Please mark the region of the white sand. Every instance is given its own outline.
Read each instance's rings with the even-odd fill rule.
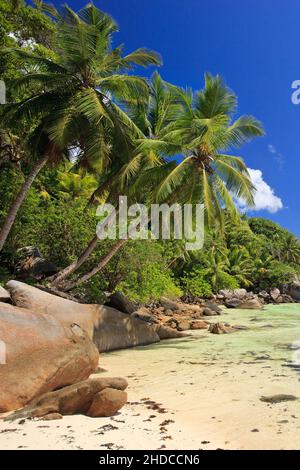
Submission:
[[[262,395],[291,394],[300,397],[300,373],[286,366],[291,354],[286,347],[291,341],[300,339],[300,305],[297,311],[294,306],[288,327],[281,331],[282,317],[277,316],[277,324],[273,321],[274,309],[264,313],[235,311],[226,317],[226,322],[252,325],[254,329],[250,331],[242,331],[228,335],[216,336],[201,331],[192,339],[181,341],[167,341],[147,347],[115,352],[101,355],[101,367],[107,370],[102,375],[127,377],[129,384],[129,402],[114,418],[89,418],[82,416],[73,416],[54,421],[28,421],[23,424],[0,422],[0,449],[129,449],[178,449],[300,449],[300,400],[270,405],[259,400]],[[154,401],[168,412],[162,413],[148,408],[145,399]],[[173,420],[168,424],[161,426],[165,420]],[[271,320],[273,328],[269,327]]]

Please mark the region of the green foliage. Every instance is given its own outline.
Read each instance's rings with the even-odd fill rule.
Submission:
[[[271,262],[267,269],[262,267],[262,271],[254,273],[253,280],[254,284],[256,284],[258,288],[263,290],[275,287],[281,288],[281,287],[292,284],[298,274],[299,276],[299,266],[298,270],[293,267],[275,260]]]
[[[189,272],[185,273],[183,277],[180,279],[181,283],[184,293],[189,294],[195,296],[207,298],[211,297],[212,293],[212,288],[210,284],[207,279],[207,274],[205,269],[199,267],[195,267]]]
[[[17,193],[36,158],[47,151],[51,154],[51,164],[36,179],[19,212],[4,249],[0,254],[0,282],[4,283],[14,272],[16,252],[21,247],[34,244],[50,260],[62,269],[76,259],[94,236],[96,224],[95,207],[88,204],[89,200],[116,203],[119,194],[127,194],[133,202],[204,202],[207,227],[204,250],[186,252],[184,240],[158,241],[128,241],[113,258],[103,271],[75,290],[75,294],[90,302],[102,302],[106,291],[120,290],[129,297],[140,302],[154,301],[163,296],[179,297],[183,292],[196,296],[207,297],[221,289],[245,287],[257,290],[288,284],[299,274],[300,244],[297,238],[279,225],[264,219],[239,217],[233,196],[242,197],[251,205],[254,191],[244,160],[227,152],[264,133],[261,124],[249,115],[233,120],[238,99],[219,76],[205,75],[204,88],[194,93],[167,83],[155,72],[150,80],[131,74],[134,66],[159,65],[160,59],[156,53],[141,48],[125,56],[122,46],[112,48],[114,34],[118,28],[114,20],[91,4],[77,14],[66,5],[61,16],[42,0],[34,0],[36,8],[23,1],[0,0],[0,77],[9,83],[9,101],[14,104],[7,107],[6,121],[1,115],[0,148],[0,227]],[[101,241],[80,270],[79,274],[92,268],[112,247],[114,241]],[[169,159],[175,155],[181,155],[181,162]]]
[[[239,288],[240,286],[239,282],[238,282],[237,278],[231,275],[226,272],[220,272],[218,276],[215,286],[215,292],[217,292],[221,290],[222,289],[227,289],[231,290]]]
[[[36,9],[28,5],[22,0],[20,0],[18,8],[15,8],[11,0],[0,0],[0,50],[5,47],[25,47],[29,45],[36,48],[40,46],[49,49],[53,44],[55,33],[55,25],[51,19]],[[7,80],[20,75],[20,61],[0,54],[0,78]]]
[[[233,122],[232,117],[237,105],[237,98],[218,75],[214,77],[207,73],[204,78],[204,88],[194,93],[172,86],[170,88],[174,101],[179,104],[176,117],[170,125],[165,127],[158,140],[156,136],[140,140],[142,150],[158,151],[166,155],[180,154],[182,158],[180,163],[168,162],[162,168],[150,170],[144,179],[149,179],[149,174],[157,179],[152,198],[156,202],[161,202],[172,198],[175,193],[178,202],[202,202],[205,207],[205,217],[207,224],[211,227],[219,223],[223,228],[223,213],[222,206],[226,207],[234,218],[238,218],[238,212],[233,197],[242,197],[249,206],[253,205],[253,196],[254,188],[250,180],[247,168],[242,158],[226,154],[233,147],[239,147],[246,142],[264,134],[261,123],[251,116],[242,116]]]
[[[162,271],[160,266],[153,264],[147,264],[141,272],[134,271],[130,272],[127,278],[117,286],[117,290],[119,290],[132,299],[137,301],[144,302],[154,301],[159,299],[163,296],[172,297],[179,297],[182,293],[180,289],[175,283],[169,271],[168,270]]]

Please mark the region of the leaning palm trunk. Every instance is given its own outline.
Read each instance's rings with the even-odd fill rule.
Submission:
[[[65,284],[61,286],[64,291],[68,291],[73,289],[81,284],[86,282],[87,281],[106,267],[106,266],[113,257],[128,240],[129,239],[120,239],[114,244],[112,248],[100,261],[94,268],[76,280],[75,282],[71,283],[65,283]]]
[[[65,268],[53,276],[47,279],[49,280],[52,287],[53,286],[59,288],[65,279],[75,272],[80,267],[84,264],[97,245],[98,240],[97,234],[91,240],[86,248],[82,253],[75,261]]]
[[[63,287],[64,280],[80,268],[87,260],[91,254],[97,246],[99,239],[97,233],[90,241],[85,249],[76,260],[68,266],[54,275],[48,278],[50,285],[58,289]],[[111,214],[107,221],[108,222],[113,219],[114,213]]]
[[[12,227],[14,223],[19,210],[26,196],[36,177],[43,168],[47,162],[49,158],[49,154],[46,154],[35,164],[27,178],[18,193],[13,203],[10,208],[0,232],[0,251],[1,251],[6,241]]]

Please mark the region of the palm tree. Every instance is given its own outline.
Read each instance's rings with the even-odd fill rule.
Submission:
[[[249,254],[249,253],[245,247],[238,247],[232,248],[229,252],[228,259],[229,263],[228,266],[228,270],[229,274],[233,276],[238,282],[242,286],[248,287],[252,284],[251,280],[251,276],[253,269],[253,262]]]
[[[233,147],[237,147],[257,136],[263,136],[262,125],[254,118],[250,116],[242,116],[233,122],[232,116],[236,109],[237,100],[235,95],[223,82],[219,76],[213,77],[206,73],[204,89],[193,94],[190,90],[186,91],[173,87],[174,97],[181,102],[182,111],[179,117],[174,121],[173,125],[168,126],[161,139],[154,139],[140,140],[140,149],[154,149],[163,153],[167,156],[177,154],[182,156],[180,163],[168,161],[158,176],[157,185],[152,192],[154,201],[163,200],[174,192],[179,193],[181,202],[202,202],[205,207],[207,223],[212,226],[214,221],[219,221],[223,226],[224,211],[225,207],[236,219],[239,215],[233,198],[242,198],[249,206],[253,205],[253,196],[254,188],[252,184],[245,164],[241,158],[224,153]],[[145,178],[150,178],[151,170]],[[158,169],[153,170],[157,175]]]
[[[59,16],[58,12],[54,6],[55,5],[49,4],[49,3],[42,0],[32,0],[35,6],[38,11],[47,13],[54,17],[58,17]]]
[[[48,146],[44,147],[44,153],[39,155],[10,209],[0,232],[0,250],[2,249],[19,210],[33,181],[45,165],[56,159],[72,146],[79,149],[77,157],[83,164],[90,162],[96,163],[98,169],[102,169],[109,164],[111,134],[118,135],[120,140],[127,141],[129,136],[143,136],[139,129],[117,103],[117,100],[131,100],[137,96],[142,100],[148,96],[148,86],[143,78],[126,74],[134,66],[160,65],[160,59],[156,53],[141,48],[122,57],[122,46],[111,49],[112,34],[117,30],[117,26],[111,17],[90,4],[77,14],[66,5],[64,15],[59,19],[56,49],[56,59],[49,60],[43,56],[21,49],[11,49],[6,52],[12,56],[16,56],[26,64],[35,64],[37,70],[15,80],[13,86],[14,92],[35,89],[27,98],[13,105],[8,105],[5,115],[6,123],[24,119],[30,122],[39,122],[40,133],[35,134],[38,139],[40,135],[47,136]]]
[[[144,198],[147,193],[141,176],[153,168],[161,169],[165,161],[158,151],[150,149],[142,151],[131,145],[132,147],[119,149],[113,147],[113,152],[123,156],[123,159],[113,159],[112,165],[108,169],[108,173],[104,173],[102,183],[93,195],[92,201],[100,200],[116,204],[119,195],[127,194],[131,202],[148,202]],[[131,119],[138,127],[144,138],[159,139],[167,127],[171,125],[178,112],[177,102],[170,90],[170,85],[162,80],[158,73],[154,73],[149,84],[150,94],[147,102],[129,102],[127,108],[127,112]],[[88,280],[104,268],[112,258],[126,242],[126,239],[117,240],[105,257],[99,261],[96,266],[73,282],[66,282],[65,279],[80,268],[97,246],[99,240],[95,235],[78,259],[54,276],[49,279],[54,286],[64,290],[69,290]],[[150,185],[156,184],[154,180]]]
[[[139,123],[151,123],[144,138],[138,140],[138,150],[143,154],[160,155],[164,163],[145,170],[136,180],[137,187],[143,187],[145,193],[149,194],[148,202],[174,202],[188,203],[204,202],[206,210],[207,221],[211,226],[214,219],[223,224],[223,207],[227,208],[230,214],[238,219],[238,213],[233,197],[242,197],[248,205],[252,205],[254,188],[250,180],[246,166],[241,158],[221,153],[220,149],[228,148],[234,145],[238,146],[256,136],[263,135],[262,125],[254,118],[249,116],[243,116],[232,122],[232,115],[236,107],[236,97],[224,84],[219,76],[215,77],[205,75],[205,89],[194,95],[168,84],[168,100],[173,103],[171,119],[163,120],[163,126],[159,126],[159,132],[155,132],[151,118],[157,108],[150,107],[150,111],[146,115],[148,119],[138,119]],[[104,268],[111,258],[124,245],[124,240],[118,240],[109,254],[90,271],[73,283],[69,284],[68,288],[72,288],[89,279]],[[184,157],[180,163],[167,158],[181,153]]]
[[[288,233],[286,233],[284,237],[282,237],[280,245],[281,257],[281,261],[285,263],[294,263],[299,264],[300,260],[300,243],[298,239],[292,234]]]
[[[217,287],[222,280],[224,275],[226,276],[228,272],[228,268],[229,264],[228,258],[224,256],[213,248],[208,252],[208,265],[205,271],[207,276],[208,276],[214,292],[216,293]]]
[[[97,181],[94,175],[84,172],[75,173],[70,171],[68,172],[62,171],[58,171],[59,190],[58,194],[62,195],[63,197],[75,200],[80,197],[81,198],[89,198],[94,190],[95,190],[97,185]]]
[[[4,129],[0,129],[0,166],[8,162],[18,163],[24,155],[24,150],[21,145],[20,138],[11,132]]]

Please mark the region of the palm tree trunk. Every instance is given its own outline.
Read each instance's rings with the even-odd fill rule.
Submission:
[[[129,239],[119,239],[113,246],[110,251],[106,254],[94,268],[87,273],[82,276],[78,279],[75,282],[66,284],[62,286],[64,291],[68,291],[73,289],[83,283],[87,281],[102,270],[109,262],[113,257],[128,240]]]
[[[96,234],[91,240],[86,248],[82,253],[75,261],[65,268],[53,276],[49,277],[47,281],[50,281],[50,285],[59,288],[62,282],[66,278],[77,270],[87,260],[95,248],[99,240]]]
[[[44,155],[33,167],[27,178],[18,193],[13,203],[10,208],[0,232],[0,251],[1,251],[6,241],[12,227],[14,223],[19,210],[26,196],[36,177],[43,168],[49,159],[49,155]]]
[[[74,282],[66,282],[59,285],[59,287],[64,291],[68,291],[73,289],[79,285],[87,281],[104,268],[109,262],[112,258],[127,241],[131,238],[132,233],[130,230],[126,239],[119,239],[113,246],[109,252],[100,261],[94,268],[87,273],[80,277]],[[150,218],[147,218],[147,223],[149,223]]]
[[[63,281],[78,269],[82,266],[89,257],[96,247],[98,243],[99,239],[96,234],[90,241],[87,247],[75,261],[65,268],[47,279],[50,283],[50,285],[54,287],[59,288],[63,287]]]

